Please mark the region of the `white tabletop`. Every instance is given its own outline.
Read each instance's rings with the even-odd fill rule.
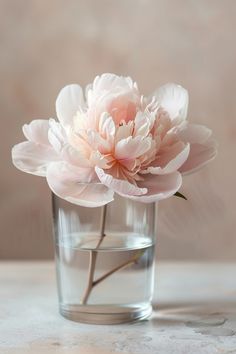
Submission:
[[[228,263],[160,263],[157,268],[155,296],[153,301],[154,311],[151,319],[138,323],[121,325],[99,326],[75,323],[65,319],[58,314],[54,264],[50,262],[1,262],[0,267],[0,354],[7,354],[46,354],[62,353],[71,354],[106,354],[111,353],[134,354],[166,354],[170,354],[236,353],[236,264]]]

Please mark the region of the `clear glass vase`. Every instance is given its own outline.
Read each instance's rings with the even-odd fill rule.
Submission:
[[[129,199],[116,196],[114,201],[102,207],[94,208],[86,208],[72,204],[53,195],[53,209],[57,275],[60,313],[65,317],[71,320],[88,323],[105,324],[111,324],[135,321],[147,318],[151,313],[152,309],[151,302],[153,294],[154,274],[156,206],[154,203],[148,204],[133,201]]]

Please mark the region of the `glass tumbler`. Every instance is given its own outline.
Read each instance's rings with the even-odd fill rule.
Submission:
[[[114,201],[102,207],[88,208],[70,203],[52,194],[55,249],[59,305],[60,313],[68,319],[80,322],[98,324],[112,324],[135,321],[147,318],[152,312],[151,302],[153,294],[156,227],[156,203],[145,204],[115,195]]]

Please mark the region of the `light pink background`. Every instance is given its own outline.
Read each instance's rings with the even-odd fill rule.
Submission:
[[[160,258],[185,259],[234,259],[236,250],[236,200],[235,185],[236,163],[236,82],[235,71],[236,55],[235,36],[236,0],[175,0],[123,0],[119,1],[103,0],[96,1],[62,0],[0,0],[0,38],[1,42],[0,63],[1,90],[0,101],[1,124],[0,135],[1,172],[0,195],[0,258],[47,258],[53,256],[50,207],[50,193],[44,179],[21,173],[12,166],[10,154],[11,146],[24,139],[21,130],[22,124],[36,118],[46,118],[55,116],[54,103],[59,89],[67,84],[76,82],[84,85],[92,80],[94,76],[103,72],[111,72],[132,76],[139,84],[140,89],[147,94],[163,83],[174,81],[189,89],[190,97],[189,117],[191,121],[205,124],[212,128],[219,143],[219,157],[201,172],[185,178],[181,191],[188,197],[188,202],[173,197],[160,204],[159,217],[158,253]]]

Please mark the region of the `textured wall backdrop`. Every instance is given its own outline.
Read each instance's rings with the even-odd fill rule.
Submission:
[[[24,174],[14,168],[11,163],[10,150],[12,145],[23,140],[21,129],[22,124],[36,118],[46,118],[55,116],[54,102],[60,88],[66,84],[76,82],[84,85],[92,80],[97,73],[108,72],[132,76],[139,84],[140,89],[146,94],[162,84],[171,81],[179,83],[190,90],[189,118],[194,122],[204,123],[213,129],[220,145],[218,158],[199,173],[185,178],[182,191],[190,199],[186,202],[175,197],[160,203],[159,218],[158,252],[160,258],[185,259],[234,259],[236,246],[236,200],[235,185],[236,163],[236,89],[235,66],[236,57],[235,36],[236,0],[123,0],[119,1],[105,0],[69,0],[0,0],[0,38],[1,42],[0,65],[1,88],[0,101],[1,126],[0,133],[1,172],[0,177],[0,258],[47,258],[53,256],[49,190],[44,179]]]

